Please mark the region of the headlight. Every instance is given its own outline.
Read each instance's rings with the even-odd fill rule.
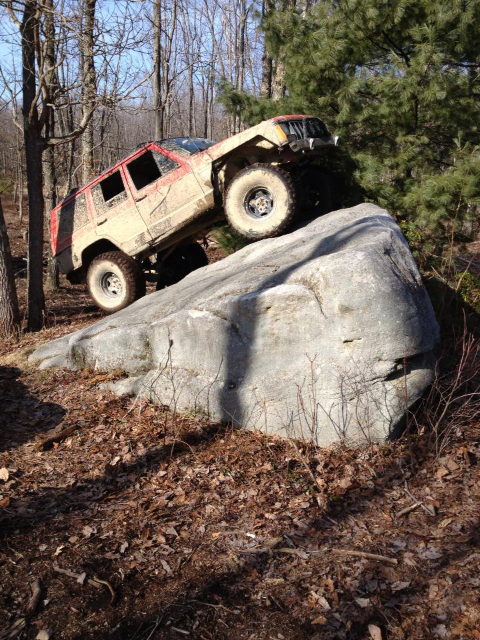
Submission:
[[[286,133],[282,129],[281,125],[277,124],[274,126],[280,145],[284,144],[288,141]]]

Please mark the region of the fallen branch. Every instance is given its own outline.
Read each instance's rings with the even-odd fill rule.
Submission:
[[[29,586],[31,587],[32,595],[27,606],[27,615],[33,615],[37,609],[42,593],[41,583],[38,578]]]
[[[435,510],[433,507],[431,508],[424,503],[423,501],[419,501],[410,491],[408,487],[407,481],[405,481],[405,485],[404,490],[407,495],[414,500],[419,503],[419,505],[427,514],[431,516],[435,516],[436,515]]]
[[[228,608],[221,604],[215,604],[204,602],[200,600],[193,599],[189,601],[192,602],[205,606],[210,607],[217,609],[222,609],[230,613],[235,613],[233,610]]]
[[[60,431],[55,432],[55,430],[48,432],[52,435],[47,435],[47,437],[37,443],[36,448],[39,450],[46,450],[51,447],[55,443],[60,442],[77,431],[80,426],[79,424],[75,424],[69,426],[65,428]]]
[[[94,583],[98,583],[106,586],[110,592],[111,596],[111,599],[110,604],[114,604],[116,600],[116,594],[113,588],[109,582],[105,580],[101,579],[94,575],[93,580],[88,579],[89,584],[93,582]]]
[[[3,630],[0,630],[0,639],[3,640],[9,638],[13,638],[21,633],[21,632],[26,626],[26,620],[27,619],[23,618],[18,619],[7,628]]]
[[[111,599],[110,604],[114,604],[116,600],[116,594],[111,584],[107,581],[94,576],[85,580],[85,574],[79,574],[69,570],[63,569],[54,563],[52,568],[58,573],[63,574],[75,579],[80,585],[85,581],[90,585],[95,587],[98,589],[102,589],[102,585],[106,586],[109,591],[111,595]]]
[[[237,554],[247,554],[280,553],[295,555],[305,559],[309,555],[315,556],[322,555],[324,552],[314,550],[310,550],[286,548],[281,548],[273,549],[269,547],[260,547],[256,548],[235,550]],[[389,564],[394,565],[398,565],[398,560],[394,558],[355,550],[335,549],[331,551],[334,555],[355,556],[383,562]]]
[[[79,584],[83,584],[85,578],[84,574],[79,574],[74,572],[67,569],[63,569],[54,563],[53,568],[56,572],[67,576],[75,579]],[[87,579],[88,584],[97,588],[98,589],[102,589],[101,584],[97,581],[91,579]]]
[[[423,504],[419,501],[418,501],[413,504],[403,509],[396,514],[395,513],[395,518],[398,518],[403,516],[415,510],[420,506]]]
[[[372,560],[376,560],[382,562],[393,565],[397,565],[398,561],[397,559],[381,555],[364,552],[356,550],[340,549],[334,549],[330,552],[336,555],[349,556],[353,556],[360,557]]]

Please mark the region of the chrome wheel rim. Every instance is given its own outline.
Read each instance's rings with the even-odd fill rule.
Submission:
[[[248,191],[244,198],[244,208],[248,216],[256,220],[262,220],[267,218],[272,214],[274,207],[274,199],[272,193],[267,189],[263,187],[254,187]]]
[[[109,298],[118,298],[122,296],[123,290],[123,286],[121,280],[118,275],[113,272],[107,272],[102,275],[100,284],[102,292]]]

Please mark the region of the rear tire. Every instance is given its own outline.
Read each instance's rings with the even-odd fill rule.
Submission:
[[[296,212],[296,202],[294,185],[289,174],[280,169],[267,164],[255,164],[238,172],[232,180],[226,192],[224,207],[228,222],[237,233],[250,240],[256,240],[272,237],[279,235],[288,227]]]
[[[159,274],[159,278],[157,282],[157,290],[159,290],[177,283],[193,271],[208,264],[208,258],[203,248],[200,244],[194,242],[190,244],[178,246],[160,266]]]
[[[114,313],[128,306],[145,293],[145,281],[137,264],[133,259],[119,251],[105,252],[94,259],[88,268],[86,281],[89,294],[94,302],[99,308],[108,313]]]

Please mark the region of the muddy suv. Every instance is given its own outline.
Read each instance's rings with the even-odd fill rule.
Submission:
[[[337,141],[318,118],[303,116],[282,116],[262,123],[218,143],[200,138],[173,138],[145,144],[86,185],[73,192],[53,210],[51,218],[51,242],[61,270],[73,284],[86,282],[91,297],[100,308],[109,313],[122,309],[144,294],[147,280],[156,280],[158,289],[175,283],[195,269],[208,263],[202,246],[195,241],[224,218],[241,235],[250,240],[272,237],[283,232],[292,220],[301,199],[323,200],[326,209],[330,197],[328,181],[312,167],[311,158],[335,146]]]

